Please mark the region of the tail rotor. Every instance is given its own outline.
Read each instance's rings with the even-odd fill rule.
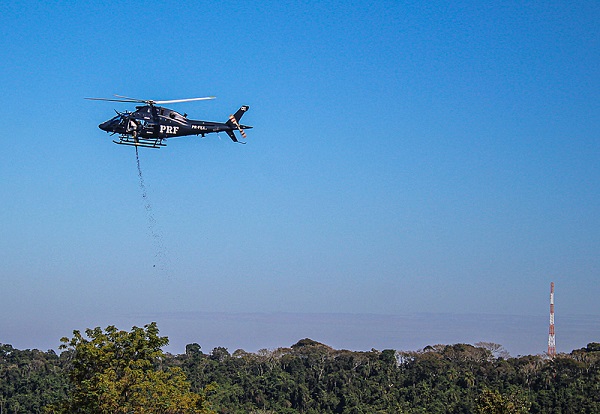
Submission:
[[[240,133],[245,140],[247,138],[246,134],[241,126],[234,116],[235,115],[231,115],[230,114],[229,119],[234,126],[240,131]]]

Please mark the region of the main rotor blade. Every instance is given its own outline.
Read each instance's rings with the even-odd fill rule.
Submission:
[[[215,96],[204,97],[194,98],[178,99],[174,100],[146,100],[128,97],[120,95],[113,95],[119,99],[107,98],[84,98],[89,100],[110,101],[114,102],[137,103],[144,103],[148,105],[163,104],[177,103],[195,101],[208,100],[215,99]]]
[[[162,101],[157,101],[150,99],[144,99],[130,98],[129,96],[117,95],[114,96],[119,99],[109,98],[84,98],[93,101],[106,101],[115,102],[138,103],[144,103],[147,105],[166,104],[184,102],[201,101],[205,101],[211,99],[215,99],[217,96],[206,96],[202,98],[173,99],[166,100]]]
[[[152,101],[153,103],[160,104],[167,104],[174,103],[187,102],[194,101],[209,100],[217,98],[214,96],[210,96],[208,97],[192,98],[182,99],[172,100],[168,100]]]
[[[87,98],[87,97],[83,99],[91,100],[106,101],[118,102],[135,103],[143,103],[147,101],[129,99],[125,100],[126,99],[119,99],[99,98]]]
[[[213,96],[196,98],[191,98],[171,100],[146,100],[135,98],[118,95],[115,95],[116,97],[129,100],[131,102],[136,102],[150,104],[150,105],[157,104],[165,104],[185,102],[194,101],[209,100],[217,98]]]
[[[114,94],[115,97],[119,98],[126,99],[131,102],[146,103],[150,101],[137,98],[128,97],[120,95]]]

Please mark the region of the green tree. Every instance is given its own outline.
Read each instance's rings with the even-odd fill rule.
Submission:
[[[0,414],[12,413],[39,413],[44,406],[60,400],[66,395],[67,381],[60,366],[59,356],[53,351],[42,352],[36,349],[30,350],[18,350],[7,344],[0,344]]]
[[[163,368],[165,356],[161,349],[168,344],[168,338],[159,336],[159,330],[154,322],[141,328],[135,327],[129,332],[119,330],[112,325],[103,330],[99,327],[85,331],[88,340],[78,331],[73,332],[73,338],[61,338],[61,349],[66,349],[70,357],[68,372],[71,388],[67,399],[48,408],[51,412],[124,414],[151,413],[171,414],[180,413],[211,413],[206,404],[204,395],[192,393],[185,375],[179,367]]]
[[[496,390],[492,390],[485,388],[481,393],[477,401],[477,407],[478,413],[485,414],[524,414],[529,412],[529,407],[530,405],[525,398],[516,391],[505,395]]]

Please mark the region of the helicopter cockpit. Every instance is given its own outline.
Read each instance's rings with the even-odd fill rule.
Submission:
[[[99,125],[99,128],[105,131],[109,132],[113,132],[116,127],[122,124],[123,124],[124,120],[122,116],[118,115]]]

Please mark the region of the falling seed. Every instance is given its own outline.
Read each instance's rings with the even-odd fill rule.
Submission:
[[[144,208],[147,214],[148,222],[148,228],[155,247],[155,259],[159,260],[159,264],[163,265],[158,269],[165,271],[165,250],[162,239],[161,233],[157,230],[155,217],[154,217],[151,204],[148,198],[148,195],[141,168],[137,145],[135,148],[138,174],[139,178],[139,185],[142,192],[142,197],[144,204]],[[156,267],[155,263],[152,267]]]

